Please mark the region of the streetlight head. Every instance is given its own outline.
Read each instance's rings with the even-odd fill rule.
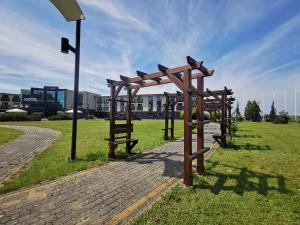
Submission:
[[[76,0],[50,0],[50,1],[60,12],[67,21],[71,21],[84,20],[85,18],[85,17],[79,5]]]
[[[61,40],[61,52],[67,54],[68,54],[70,48],[69,41],[68,39],[63,37]]]

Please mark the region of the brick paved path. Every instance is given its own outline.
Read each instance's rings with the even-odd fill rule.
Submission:
[[[0,127],[12,128],[24,131],[24,135],[4,145],[0,146],[0,184],[9,176],[31,159],[34,155],[40,152],[46,148],[46,147],[52,143],[59,137],[59,133],[50,129],[26,126],[8,126],[4,125]]]
[[[139,200],[148,193],[162,184],[175,177],[181,178],[181,173],[183,169],[183,141],[175,141],[159,147],[149,152],[143,153],[125,161],[114,161],[100,167],[95,168],[62,178],[47,184],[38,185],[32,188],[7,195],[0,196],[0,224],[101,224],[106,222]],[[207,132],[205,139],[206,146],[210,146],[213,142],[211,134],[220,128],[215,124],[210,124],[205,127]]]

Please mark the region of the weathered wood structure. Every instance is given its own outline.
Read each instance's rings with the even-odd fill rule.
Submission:
[[[229,134],[230,136],[231,128],[231,114],[232,105],[235,99],[229,95],[233,94],[232,90],[225,87],[224,90],[211,90],[207,89],[206,93],[208,93],[210,97],[213,97],[213,99],[209,98],[204,99],[205,105],[205,111],[209,112],[213,112],[214,115],[219,115],[220,126],[221,134],[217,134],[213,135],[213,137],[222,147],[226,147],[227,146],[227,142],[226,138]]]
[[[148,74],[137,70],[137,76],[132,78],[120,75],[120,81],[116,81],[108,79],[108,85],[111,89],[111,112],[110,125],[109,150],[109,156],[112,157],[116,156],[114,152],[118,144],[126,143],[126,150],[130,153],[137,141],[136,139],[132,139],[131,134],[133,130],[133,126],[131,123],[131,106],[132,98],[136,95],[140,88],[148,87],[166,84],[173,83],[183,92],[184,108],[184,184],[188,186],[193,185],[192,166],[192,161],[196,159],[197,161],[197,171],[200,175],[204,173],[204,153],[210,149],[204,147],[204,97],[209,96],[207,92],[204,92],[204,78],[213,74],[214,70],[209,70],[203,66],[203,61],[197,61],[191,57],[188,56],[186,65],[180,67],[168,68],[162,65],[158,65],[159,72]],[[118,101],[118,96],[123,87],[127,91],[126,108],[126,124],[116,124],[114,116],[116,105],[116,101]],[[192,96],[196,96],[197,116],[196,124],[197,128],[197,149],[193,153],[192,146]],[[192,85],[192,79],[196,79],[197,83],[196,87]],[[117,137],[116,135],[124,132],[126,136]]]
[[[174,140],[174,134],[175,126],[174,122],[175,118],[175,108],[176,104],[180,101],[183,101],[183,94],[180,92],[175,93],[177,94],[171,94],[167,92],[164,92],[164,94],[166,98],[165,109],[164,108],[165,114],[165,126],[162,130],[164,131],[164,140]],[[169,125],[169,119],[170,121],[170,128]],[[169,130],[170,132],[170,138],[169,135]]]

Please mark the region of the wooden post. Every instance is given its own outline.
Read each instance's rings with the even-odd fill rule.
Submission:
[[[197,96],[196,104],[197,108],[196,106],[197,112],[196,110],[197,124],[197,151],[198,151],[204,148],[204,113],[203,96]],[[197,173],[200,174],[204,174],[204,152],[203,154],[199,154],[199,155],[197,158]],[[197,79],[197,90],[203,92],[204,90],[204,78],[202,77]]]
[[[172,102],[171,109],[171,140],[174,140],[174,128],[175,130],[174,122],[174,118],[175,114],[174,116],[174,110],[175,106],[174,102]],[[173,99],[174,101],[176,100],[174,99]]]
[[[184,71],[183,81],[184,85],[183,87],[184,89],[184,183],[186,186],[190,186],[193,184],[192,169],[192,161],[189,156],[192,154],[192,128],[191,124],[192,122],[192,112],[191,91],[191,69],[190,71],[189,69]]]
[[[230,97],[229,99],[228,106],[228,129],[230,136],[231,134],[231,128],[232,124],[231,117],[231,106],[232,108],[231,104],[232,104]]]
[[[116,110],[115,103],[116,103],[115,98],[115,94],[116,88],[113,84],[111,87],[111,101],[110,118],[110,133],[109,150],[109,157],[114,158],[115,156],[115,151],[114,153],[115,147],[116,146],[112,143],[115,142],[115,136],[114,132],[115,126],[115,108]]]
[[[168,134],[169,126],[168,128],[169,113],[169,96],[168,94],[164,95],[166,96],[165,111],[165,125],[164,136],[164,140],[168,140]]]
[[[128,87],[127,92],[127,96],[128,100],[127,111],[126,123],[128,126],[129,128],[131,125],[131,120],[132,112],[131,114],[132,110],[131,106],[132,100],[132,89],[129,89]],[[127,141],[131,139],[131,129],[128,129],[126,133],[126,152],[130,154],[131,154],[131,148],[130,146],[131,144],[132,143]]]

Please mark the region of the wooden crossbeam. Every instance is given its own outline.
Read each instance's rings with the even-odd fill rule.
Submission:
[[[136,72],[138,76],[143,78],[146,74],[147,75],[148,74],[141,71],[137,70]]]
[[[216,91],[212,91],[207,88],[206,90],[209,95],[220,101],[221,101],[221,98],[218,96],[219,95],[214,92]]]
[[[119,82],[114,80],[108,79],[106,79],[108,84],[110,85],[114,85],[115,84]]]
[[[118,86],[118,87],[115,93],[115,97],[114,95],[115,98],[118,97],[119,94],[123,87],[123,85],[122,85]]]
[[[192,60],[191,57],[189,58],[187,58],[187,60],[190,64],[185,65],[180,67],[171,68],[167,68],[167,72],[171,74],[171,73],[178,77],[182,77],[181,73],[185,71],[186,70],[199,70],[203,77],[204,76],[210,76],[213,74],[213,70],[209,70],[202,65],[204,63],[201,61]],[[161,77],[166,76],[166,73],[161,71],[150,74],[145,73],[140,71],[137,71],[137,77],[130,78],[126,81],[121,80],[121,81],[116,82],[109,84],[112,85],[117,85],[124,84],[124,82],[135,83],[139,81],[146,80],[150,80],[153,78],[157,78]]]
[[[138,88],[135,88],[132,94],[132,98],[134,98],[139,90],[140,88],[141,87],[136,87]]]
[[[156,78],[151,78],[151,80],[152,80],[159,83],[162,79],[158,77]]]

